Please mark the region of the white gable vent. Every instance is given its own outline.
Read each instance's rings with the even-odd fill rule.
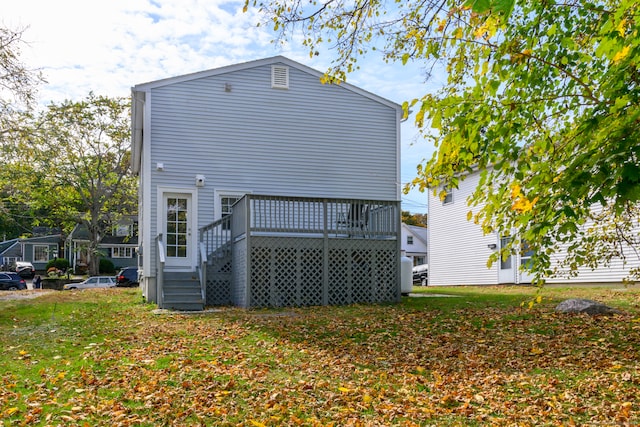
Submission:
[[[272,70],[271,77],[272,75],[271,84],[272,88],[284,89],[288,89],[289,85],[289,69],[287,66],[277,65],[272,65]]]

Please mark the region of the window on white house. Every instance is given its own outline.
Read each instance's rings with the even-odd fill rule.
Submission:
[[[500,260],[500,269],[503,270],[507,270],[512,268],[512,257],[509,253],[505,258],[501,257]],[[500,245],[501,249],[507,246],[511,241],[511,237],[509,236],[505,236],[500,238]]]
[[[520,262],[521,266],[526,267],[524,268],[530,269],[532,265],[532,257],[534,253],[533,249],[532,249],[527,241],[523,241],[521,244],[521,249]]]
[[[443,205],[452,204],[453,202],[453,193],[452,189],[449,188],[444,186],[443,191],[447,192],[442,202]]]
[[[112,248],[112,253],[111,257],[114,258],[132,258],[133,256],[133,248],[129,247],[119,247],[117,246]]]
[[[49,259],[49,246],[47,245],[34,245],[33,249],[34,251],[34,256],[33,261],[36,262],[47,262]]]
[[[413,245],[413,236],[407,236],[407,244],[409,245]]]

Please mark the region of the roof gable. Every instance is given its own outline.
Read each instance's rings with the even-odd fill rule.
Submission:
[[[139,84],[132,87],[132,92],[145,92],[157,88],[178,83],[236,72],[242,70],[276,64],[280,63],[296,69],[316,77],[320,80],[324,73],[312,68],[282,56],[276,56],[267,58],[202,71]],[[396,103],[345,82],[341,82],[339,86],[380,103],[401,111],[402,107]]]
[[[0,255],[3,255],[13,247],[18,244],[18,239],[12,239],[4,242],[0,242]]]

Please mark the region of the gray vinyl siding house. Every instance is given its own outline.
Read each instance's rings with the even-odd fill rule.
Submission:
[[[197,309],[200,304],[172,303],[198,290],[187,290],[189,281],[200,290],[203,305],[232,304],[245,307],[335,304],[371,301],[394,301],[400,298],[399,281],[400,126],[401,106],[348,84],[321,84],[322,73],[280,56],[142,84],[132,87],[132,123],[133,129],[132,170],[139,175],[139,222],[141,285],[145,298],[162,306]],[[334,261],[344,256],[351,260],[334,273]],[[225,262],[214,265],[224,252]],[[366,269],[365,273],[357,273],[355,265]]]
[[[37,271],[45,271],[47,263],[60,255],[60,249],[63,244],[61,235],[47,235],[21,239],[14,239],[10,241],[0,243],[0,264],[6,270],[14,261],[26,261],[31,262]]]

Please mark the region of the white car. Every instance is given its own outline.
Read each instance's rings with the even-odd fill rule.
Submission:
[[[63,287],[64,290],[82,289],[103,288],[116,287],[116,279],[112,276],[92,276],[82,282],[78,283],[73,283],[65,284]]]

